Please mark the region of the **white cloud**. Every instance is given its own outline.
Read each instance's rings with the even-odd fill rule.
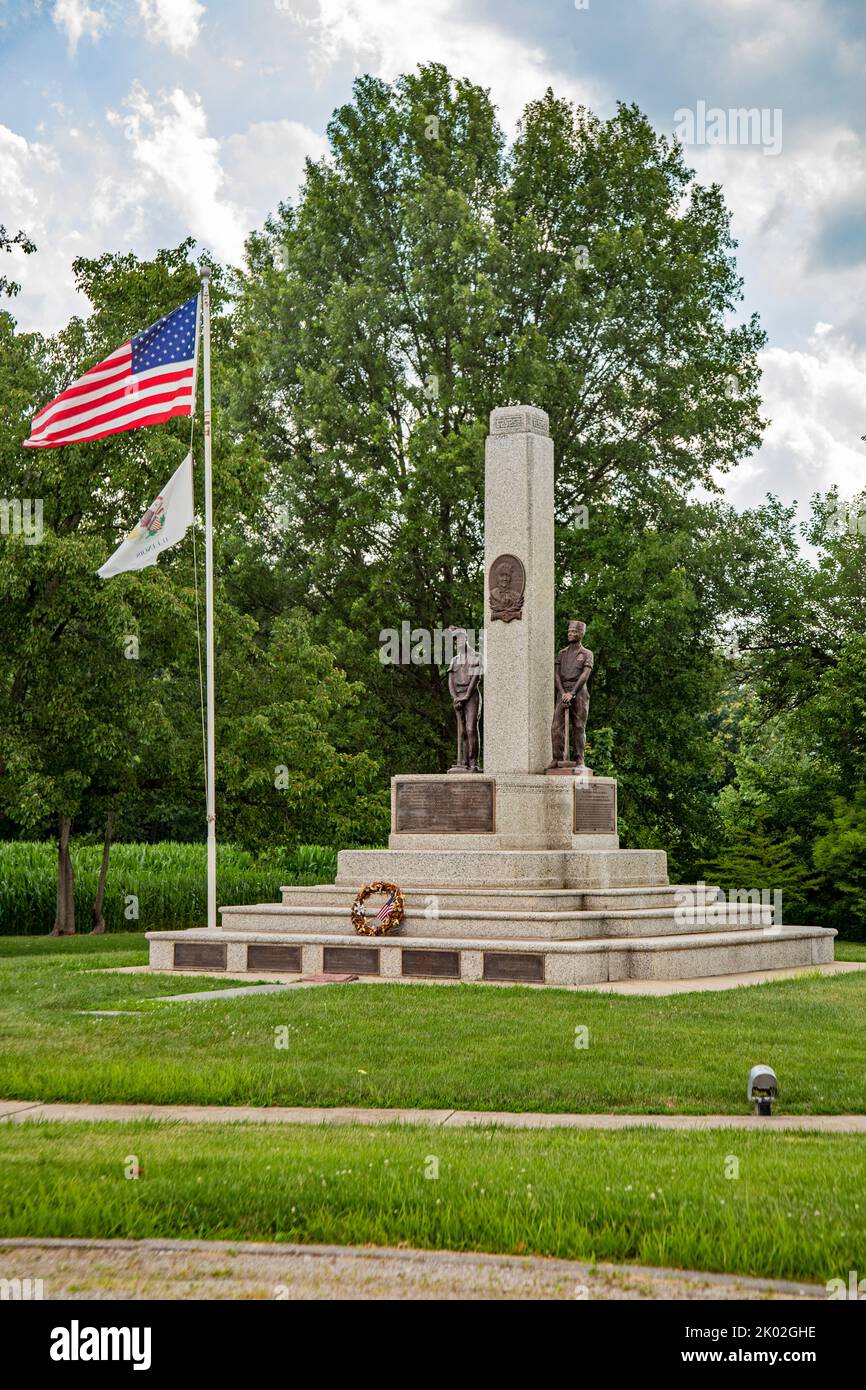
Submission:
[[[730,7],[736,12],[731,16],[736,26],[729,57],[732,67],[748,66],[760,73],[796,61],[809,51],[828,23],[824,6],[820,0],[777,0],[773,6],[754,5],[753,0],[736,0]],[[718,20],[718,0],[712,0],[712,19]]]
[[[729,499],[738,506],[755,504],[770,490],[790,501],[797,498],[805,515],[805,505],[814,492],[826,492],[834,483],[846,499],[862,489],[866,480],[866,446],[860,438],[866,433],[866,353],[825,322],[818,322],[803,351],[774,347],[761,352],[763,415],[771,420],[758,455],[734,472],[726,488]]]
[[[6,272],[23,287],[20,297],[4,304],[27,329],[48,332],[57,329],[72,313],[81,311],[81,301],[74,288],[71,264],[79,254],[99,254],[105,225],[99,218],[100,202],[110,204],[114,216],[120,200],[115,193],[104,199],[99,190],[105,178],[100,159],[78,138],[59,145],[31,141],[0,124],[0,203],[7,226],[24,229],[37,245],[37,254],[12,257]],[[88,183],[80,177],[79,159],[84,159],[88,167]],[[77,228],[90,224],[87,243]]]
[[[598,88],[579,82],[549,65],[544,51],[502,28],[468,16],[460,0],[307,0],[309,11],[288,10],[292,19],[311,34],[310,66],[319,75],[343,61],[350,62],[356,71],[372,72],[389,82],[423,62],[441,62],[455,77],[466,77],[491,90],[505,126],[512,129],[527,102],[541,96],[549,84],[559,94],[597,108],[607,101]]]
[[[778,157],[764,157],[758,148],[740,146],[688,147],[684,153],[702,183],[718,182],[733,213],[732,229],[741,246],[737,257],[746,277],[747,308],[772,309],[777,327],[788,334],[804,335],[804,322],[830,321],[857,336],[856,319],[862,320],[864,302],[862,266],[845,263],[825,250],[821,239],[828,213],[866,191],[866,141],[844,125],[819,131],[795,147],[786,145]],[[757,293],[763,287],[763,305]]]
[[[696,25],[695,34],[708,29],[712,32],[715,57],[736,70],[745,65],[759,69],[794,61],[795,56],[804,52],[834,24],[825,0],[776,0],[773,5],[756,5],[754,0],[690,0],[689,8]],[[664,9],[671,10],[671,0],[663,0]]]
[[[28,174],[31,166],[37,166],[48,172],[56,170],[56,162],[47,147],[30,141],[0,123],[0,195],[4,209],[4,219],[8,222],[18,221],[29,223],[39,214],[40,200],[36,192],[29,183]]]
[[[88,120],[74,127],[67,112],[59,113],[53,127],[43,121],[38,142],[0,124],[0,204],[7,227],[25,229],[38,246],[37,254],[9,256],[6,272],[23,286],[21,295],[6,304],[24,328],[50,333],[61,327],[72,314],[88,314],[89,306],[75,287],[71,264],[76,257],[133,250],[142,258],[191,234],[225,260],[240,262],[245,237],[282,198],[294,197],[303,174],[304,156],[318,158],[326,152],[326,140],[303,124],[288,120],[261,122],[219,141],[208,135],[206,115],[198,96],[179,90],[153,98],[138,85],[129,93],[123,113],[107,112],[107,124]]]
[[[246,132],[228,137],[222,144],[223,161],[229,187],[234,197],[255,209],[259,220],[280,201],[289,197],[294,198],[303,177],[305,157],[319,160],[328,152],[328,144],[326,139],[299,122],[284,119],[276,121],[253,123]]]
[[[146,28],[148,38],[152,41],[166,43],[174,52],[187,53],[194,46],[198,38],[201,20],[206,8],[197,0],[138,0],[140,14]]]
[[[131,155],[144,179],[148,195],[170,206],[190,233],[213,249],[217,256],[237,264],[242,257],[243,243],[251,221],[243,209],[223,197],[226,176],[221,166],[219,141],[207,134],[207,117],[199,97],[177,88],[153,102],[140,84],[135,84],[124,103],[130,113],[127,117],[111,112],[107,115],[113,124],[123,126],[131,148]]]
[[[108,26],[108,20],[103,11],[89,7],[87,0],[56,0],[51,16],[56,26],[66,34],[70,54],[74,55],[81,38],[86,37],[96,40]]]

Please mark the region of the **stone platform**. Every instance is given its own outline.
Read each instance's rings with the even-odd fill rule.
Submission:
[[[151,967],[159,970],[229,972],[263,979],[268,973],[351,974],[388,978],[401,977],[562,986],[634,979],[679,980],[833,962],[833,932],[813,927],[780,927],[646,937],[590,938],[573,940],[423,936],[408,938],[391,935],[373,939],[329,932],[292,933],[195,929],[189,931],[149,933]]]
[[[384,850],[340,852],[335,884],[282,888],[282,902],[222,908],[222,928],[148,933],[151,967],[162,970],[225,972],[266,978],[269,973],[348,974],[379,977],[563,986],[634,980],[680,980],[832,963],[835,932],[818,927],[775,925],[770,907],[754,902],[726,903],[713,887],[668,884],[662,851],[526,851]],[[399,930],[376,938],[356,936],[350,920],[350,907],[361,884],[378,878],[402,885],[406,912]]]

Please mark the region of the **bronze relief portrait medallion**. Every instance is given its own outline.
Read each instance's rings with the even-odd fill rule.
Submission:
[[[491,621],[500,621],[509,622],[522,617],[526,579],[524,564],[515,555],[503,554],[496,558],[490,566],[488,580],[491,614]]]

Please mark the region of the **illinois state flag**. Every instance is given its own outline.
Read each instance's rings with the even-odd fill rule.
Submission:
[[[163,422],[174,416],[190,416],[194,408],[196,350],[199,296],[197,295],[131,339],[83,375],[33,417],[30,438],[22,442],[26,448],[49,448],[90,440]]]
[[[179,542],[193,521],[192,453],[189,453],[164,488],[147,509],[138,524],[107,561],[97,572],[100,578],[106,579],[122,572],[140,570],[156,563],[159,555]]]

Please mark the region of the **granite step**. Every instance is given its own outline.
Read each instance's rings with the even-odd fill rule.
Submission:
[[[666,853],[658,850],[595,849],[585,844],[568,849],[546,850],[475,848],[434,850],[421,848],[409,849],[341,850],[337,857],[337,885],[354,893],[364,883],[381,880],[399,883],[402,887],[467,888],[511,887],[517,889],[556,889],[605,890],[609,888],[668,886]]]
[[[611,911],[530,911],[499,908],[479,911],[442,909],[436,913],[407,909],[397,934],[404,938],[435,936],[439,938],[532,938],[542,940],[575,940],[620,937],[626,938],[768,928],[772,926],[772,912],[753,904],[732,905],[722,902],[695,909],[652,908]],[[240,932],[270,932],[289,935],[323,931],[356,939],[347,904],[338,907],[295,904],[263,904],[222,908],[222,929]]]
[[[651,887],[592,889],[560,888],[476,888],[468,887],[434,888],[412,886],[403,889],[406,908],[410,911],[428,912],[434,904],[441,910],[492,910],[536,912],[615,911],[623,909],[674,908],[697,897],[708,904],[719,896],[719,887],[712,885],[677,885]],[[280,890],[283,905],[289,906],[350,908],[357,890],[341,884],[283,886]]]

